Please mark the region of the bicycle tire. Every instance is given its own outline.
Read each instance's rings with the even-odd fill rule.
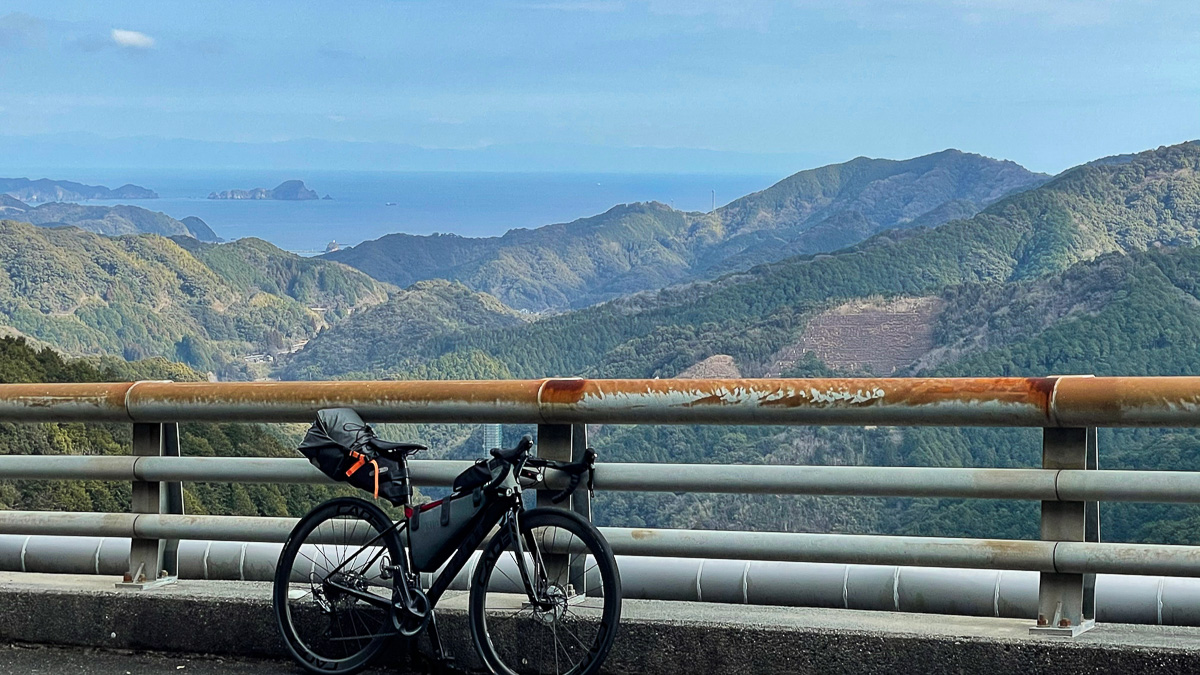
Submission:
[[[509,528],[497,532],[477,563],[470,592],[469,615],[472,638],[479,657],[490,670],[501,675],[552,672],[562,675],[594,675],[599,671],[615,639],[621,608],[621,588],[619,572],[610,545],[591,523],[574,512],[556,508],[542,508],[521,513],[519,522],[522,539],[536,548],[525,555],[537,575],[544,573],[535,562],[538,552],[549,552],[545,534],[551,530],[550,543],[558,542],[558,551],[565,549],[569,562],[556,572],[545,572],[546,596],[556,601],[553,608],[542,612],[532,603],[520,604],[521,595],[511,592],[521,585],[505,567],[516,569],[516,556]],[[547,634],[553,637],[549,644],[553,657],[530,646],[540,634],[544,645]],[[571,660],[580,658],[563,669],[561,656]],[[582,581],[583,593],[577,588]]]
[[[390,613],[344,593],[340,594],[326,583],[331,579],[390,600],[392,587],[384,568],[394,563],[402,553],[401,542],[390,518],[375,504],[353,497],[340,497],[321,504],[299,521],[282,549],[276,570],[272,595],[278,626],[290,653],[296,662],[311,673],[349,675],[366,668],[392,635]],[[361,545],[378,536],[377,545],[368,548]],[[313,631],[324,621],[328,621],[324,633]],[[345,541],[337,542],[339,528]]]

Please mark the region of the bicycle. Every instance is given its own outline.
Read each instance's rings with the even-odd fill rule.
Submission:
[[[416,507],[404,499],[405,519],[394,523],[376,504],[354,497],[338,497],[315,508],[297,523],[281,552],[273,587],[273,604],[281,632],[294,659],[309,672],[350,674],[368,666],[393,636],[414,637],[427,630],[438,663],[450,663],[438,634],[435,607],[456,576],[470,563],[478,546],[485,544],[470,576],[468,619],[475,652],[491,672],[505,675],[548,672],[565,675],[595,675],[611,649],[621,612],[621,582],[615,559],[603,535],[586,519],[570,510],[548,507],[525,509],[522,486],[545,485],[546,469],[559,469],[570,477],[569,485],[553,498],[557,502],[571,494],[594,467],[594,452],[572,465],[531,457],[532,440],[528,435],[511,450],[492,449],[492,460],[481,460],[456,479],[453,493],[444,499]],[[370,434],[366,443],[377,456],[394,460],[407,480],[407,456],[423,446],[382,441]],[[440,568],[427,592],[420,587],[420,572],[434,573]],[[371,454],[361,446],[358,465]],[[379,491],[377,464],[374,490]]]

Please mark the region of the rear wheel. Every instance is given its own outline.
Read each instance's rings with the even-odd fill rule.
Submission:
[[[278,561],[273,590],[273,603],[279,626],[289,650],[298,663],[310,672],[346,674],[357,672],[366,666],[393,633],[390,612],[345,592],[347,588],[377,596],[390,604],[392,596],[391,567],[402,554],[400,539],[389,517],[378,507],[361,499],[344,496],[322,504],[303,518],[292,531]]]
[[[499,531],[479,559],[471,587],[470,614],[473,641],[480,656],[493,672],[508,675],[531,673],[553,673],[557,675],[593,675],[598,672],[611,647],[620,615],[621,597],[620,578],[610,546],[595,527],[576,513],[554,508],[542,508],[520,514],[520,530],[524,556],[518,555],[509,528]],[[532,596],[527,590],[518,563],[524,565],[533,589]]]

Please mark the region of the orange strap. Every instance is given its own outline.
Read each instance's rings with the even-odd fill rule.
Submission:
[[[366,456],[360,453],[351,453],[351,456],[357,456],[357,461],[346,470],[345,474],[347,478],[355,473],[368,462]],[[378,499],[379,491],[379,466],[376,460],[373,459],[368,461],[375,467],[374,476],[374,498]]]
[[[375,466],[374,479],[374,498],[378,500],[379,492],[379,467],[376,460],[371,460],[371,464]]]
[[[357,461],[344,472],[347,478],[359,470],[367,461],[364,455],[354,452],[356,453],[351,453],[351,456],[357,456]]]

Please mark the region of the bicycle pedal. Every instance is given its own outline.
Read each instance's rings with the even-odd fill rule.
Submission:
[[[461,668],[457,665],[457,659],[449,656],[440,656],[430,655],[423,652],[418,652],[415,657],[422,662],[427,670],[432,673],[451,675],[461,675],[467,672],[465,669]]]

